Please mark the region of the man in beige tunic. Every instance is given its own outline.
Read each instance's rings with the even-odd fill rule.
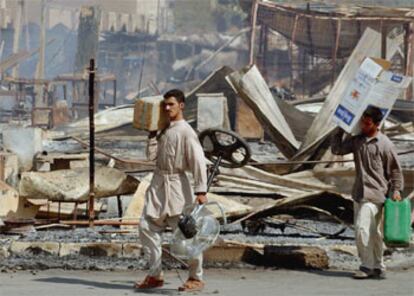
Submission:
[[[358,252],[361,262],[360,268],[354,275],[355,279],[377,278],[381,279],[385,278],[385,267],[383,259],[382,216],[382,210],[386,195],[395,200],[401,200],[401,191],[403,187],[403,179],[402,172],[394,146],[390,140],[383,134],[378,129],[383,117],[381,110],[377,107],[369,106],[361,118],[361,134],[356,136],[343,139],[344,132],[339,129],[332,139],[332,152],[340,156],[353,152],[356,171],[356,176],[352,196],[354,200],[355,237]]]
[[[162,250],[161,246],[162,240],[162,233],[168,225],[173,229],[176,229],[179,218],[185,207],[196,202],[200,204],[207,202],[206,194],[207,188],[207,169],[203,150],[196,134],[189,124],[184,120],[183,113],[185,98],[183,92],[179,90],[171,90],[164,95],[164,110],[169,119],[169,126],[157,134],[157,132],[150,132],[147,149],[147,155],[150,160],[156,160],[156,167],[152,181],[146,193],[144,209],[140,223],[140,238],[143,245],[149,252],[150,257],[149,261],[150,267],[149,274],[142,283],[136,283],[135,287],[139,289],[149,289],[163,286],[162,259],[161,261]],[[202,279],[202,255],[189,261],[189,277],[187,281],[179,290],[184,291],[193,291],[202,290],[204,286]],[[194,194],[189,180],[185,172],[191,172],[194,180]]]

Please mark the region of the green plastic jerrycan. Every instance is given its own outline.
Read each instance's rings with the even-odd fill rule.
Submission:
[[[387,198],[385,202],[384,209],[384,240],[387,245],[396,246],[408,246],[411,238],[411,204],[409,199],[405,199],[401,201],[393,201],[391,198]]]

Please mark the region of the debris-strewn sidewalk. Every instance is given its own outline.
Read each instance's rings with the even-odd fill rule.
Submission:
[[[339,269],[348,270],[356,268],[359,264],[351,230],[347,230],[335,238],[323,237],[308,230],[316,227],[320,231],[335,233],[338,229],[338,225],[326,222],[317,222],[305,220],[295,223],[296,227],[287,227],[281,224],[276,227],[268,227],[259,233],[253,234],[248,234],[238,227],[229,228],[224,231],[219,242],[205,253],[205,267],[244,268],[273,267],[300,269]],[[82,270],[139,270],[147,268],[145,259],[136,231],[124,231],[111,227],[106,226],[87,229],[41,231],[30,233],[23,237],[17,236],[0,236],[0,254],[3,270],[40,269],[60,268]],[[404,249],[387,249],[385,253],[387,266],[391,269],[400,269],[414,267],[414,246]],[[164,258],[165,268],[182,268],[180,264],[165,252]],[[164,237],[166,246],[170,235],[168,232]]]

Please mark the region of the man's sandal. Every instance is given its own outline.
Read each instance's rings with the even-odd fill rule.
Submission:
[[[365,267],[361,266],[358,271],[355,272],[353,276],[354,279],[356,279],[360,280],[372,278],[373,274],[373,272],[372,270]]]
[[[189,278],[186,283],[182,284],[184,285],[180,287],[177,289],[181,292],[190,292],[201,291],[204,289],[205,283],[202,281],[196,279],[190,278]]]
[[[164,281],[163,279],[159,279],[151,276],[147,276],[144,280],[144,281],[140,283],[138,282],[135,283],[134,286],[135,289],[150,289],[162,287],[164,283]]]

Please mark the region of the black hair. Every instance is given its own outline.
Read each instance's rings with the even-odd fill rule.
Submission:
[[[171,97],[175,97],[178,102],[181,103],[185,103],[185,96],[183,92],[181,90],[177,89],[173,89],[164,94],[164,99],[167,99]]]
[[[367,107],[363,114],[363,117],[367,117],[371,118],[373,122],[377,125],[381,122],[384,116],[380,108],[371,105]]]

